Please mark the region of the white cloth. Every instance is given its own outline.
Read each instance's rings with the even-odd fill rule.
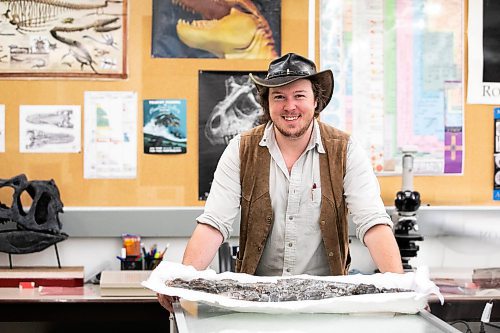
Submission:
[[[378,312],[415,313],[425,308],[429,294],[436,294],[443,305],[444,299],[437,286],[429,279],[428,269],[420,266],[417,271],[403,274],[389,273],[380,273],[369,275],[354,275],[321,277],[305,275],[293,276],[295,278],[300,278],[359,284],[361,283],[372,284],[379,288],[398,288],[412,290],[407,292],[355,295],[313,300],[274,302],[262,302],[238,300],[219,295],[179,288],[167,287],[165,281],[177,278],[188,280],[199,278],[210,280],[232,279],[244,283],[266,282],[275,283],[280,279],[291,278],[289,277],[268,277],[254,276],[240,273],[226,272],[219,274],[212,270],[197,271],[193,267],[167,261],[163,261],[151,274],[147,281],[142,282],[143,286],[161,294],[180,297],[192,301],[198,301],[241,312],[282,313],[374,313]]]
[[[306,149],[293,166],[289,174],[275,138],[272,122],[267,124],[263,138],[259,144],[268,147],[271,156],[269,185],[274,217],[274,223],[256,273],[258,275],[295,275],[299,274],[326,275],[330,273],[319,227],[320,205],[321,197],[319,156],[325,152],[320,135],[319,125],[315,119],[312,137]],[[350,138],[347,151],[346,174],[344,180],[344,194],[349,212],[352,216],[352,220],[356,225],[356,235],[363,242],[366,231],[374,225],[385,224],[392,227],[392,223],[381,200],[379,184],[367,157],[363,149]],[[225,240],[231,235],[234,221],[239,217],[241,190],[240,177],[240,159],[239,155],[240,135],[232,139],[219,160],[210,192],[205,206],[204,213],[197,218],[198,222],[210,225],[220,230]]]

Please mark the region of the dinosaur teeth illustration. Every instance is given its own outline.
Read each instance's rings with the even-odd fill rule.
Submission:
[[[199,15],[203,19],[181,17],[177,22],[176,29],[179,39],[189,47],[207,51],[220,58],[243,59],[271,59],[276,57],[277,53],[272,31],[266,19],[250,0],[222,0],[216,1],[212,0],[204,2],[192,0],[172,0],[172,3],[187,12]]]

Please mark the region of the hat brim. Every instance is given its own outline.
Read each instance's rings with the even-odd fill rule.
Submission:
[[[326,99],[323,109],[330,101],[333,93],[334,85],[334,80],[332,71],[328,69],[314,74],[303,76],[285,76],[277,77],[269,79],[263,79],[256,76],[251,73],[249,75],[251,79],[259,90],[263,87],[271,88],[280,87],[301,79],[315,80],[323,87]]]

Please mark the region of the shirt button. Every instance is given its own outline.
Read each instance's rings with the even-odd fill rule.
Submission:
[[[289,216],[289,220],[293,220],[293,216]]]
[[[260,245],[258,248],[258,251],[261,251],[262,247]]]
[[[289,273],[291,270],[292,269],[288,268],[285,270]]]
[[[329,257],[333,257],[334,253],[333,252],[329,252],[328,255]]]
[[[293,245],[292,241],[291,243],[290,241],[288,244],[289,247],[292,247]]]
[[[323,226],[325,225],[325,221],[323,220],[319,222],[321,223],[320,224]]]
[[[268,223],[271,223],[271,219],[272,221],[271,217],[267,217],[267,219],[266,219]]]

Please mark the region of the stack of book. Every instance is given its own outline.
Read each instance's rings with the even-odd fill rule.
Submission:
[[[34,287],[45,286],[68,287],[79,287],[83,286],[84,280],[84,268],[81,266],[75,266],[71,267],[64,267],[60,268],[56,267],[28,267],[0,268],[0,287],[18,287],[27,283],[29,283]]]
[[[121,271],[104,271],[101,273],[100,284],[100,292],[101,296],[136,296],[140,297],[149,296],[156,296],[155,292],[142,286],[140,282],[147,280],[151,272],[152,271],[128,270],[123,270]]]
[[[472,279],[475,284],[481,288],[490,289],[500,288],[500,267],[494,268],[484,268],[474,269],[473,272]]]

